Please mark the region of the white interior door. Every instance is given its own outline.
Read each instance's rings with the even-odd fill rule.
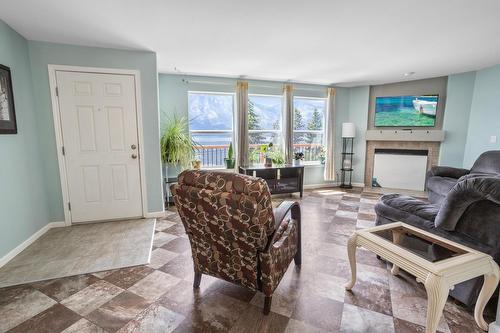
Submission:
[[[57,71],[56,74],[66,170],[72,223],[135,217],[142,217],[142,200],[138,143],[135,79],[133,75],[106,74],[64,71]]]

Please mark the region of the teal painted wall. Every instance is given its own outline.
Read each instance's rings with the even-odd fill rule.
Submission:
[[[353,174],[353,183],[364,183],[365,164],[366,152],[366,141],[365,136],[368,124],[368,112],[370,93],[370,86],[353,87],[349,89],[349,121],[356,125],[356,135],[354,139]]]
[[[44,158],[41,164],[46,179],[48,200],[51,221],[60,221],[64,220],[62,195],[57,160],[57,155],[50,96],[47,64],[51,64],[140,70],[141,74],[142,107],[144,132],[144,148],[148,208],[149,212],[163,211],[161,167],[159,149],[158,81],[156,59],[156,54],[151,52],[130,51],[100,48],[76,46],[30,41],[29,48],[37,112],[36,117],[40,130],[38,144]]]
[[[463,165],[466,168],[470,168],[479,155],[483,152],[489,150],[500,150],[500,100],[499,96],[500,88],[500,65],[496,65],[476,72],[476,76],[469,120]],[[490,143],[490,136],[497,136],[497,143]]]
[[[0,135],[0,258],[5,255],[48,223],[49,217],[45,192],[46,184],[43,171],[43,153],[38,147],[40,136],[37,126],[37,117],[38,109],[33,96],[28,45],[27,41],[20,35],[0,20],[0,63],[11,68],[15,108],[17,118],[18,134],[14,135]]]
[[[161,119],[161,123],[165,123],[168,119],[174,115],[187,116],[188,105],[187,92],[190,91],[235,92],[237,79],[227,78],[205,77],[164,74],[159,74],[159,100]],[[341,132],[341,123],[345,121],[349,118],[349,89],[345,88],[337,88],[336,105],[336,151],[340,152],[341,144],[340,134]],[[262,94],[282,94],[283,82],[249,80],[249,93]],[[293,93],[297,96],[310,97],[326,97],[326,87],[310,85],[295,84]],[[324,184],[323,175],[324,168],[321,166],[307,166],[305,172],[305,185]],[[335,159],[336,169],[340,169],[340,155]]]
[[[440,148],[439,165],[458,167],[462,167],[463,163],[468,129],[468,122],[470,114],[475,81],[476,76],[476,72],[468,72],[466,73],[451,75],[448,78],[446,103],[443,122],[443,130],[445,130],[445,139],[442,143]]]

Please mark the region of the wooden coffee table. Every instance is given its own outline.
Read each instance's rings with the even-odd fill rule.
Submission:
[[[486,304],[498,285],[500,273],[498,266],[491,256],[401,222],[393,223],[366,229],[358,230],[351,236],[348,242],[348,254],[352,273],[351,281],[344,286],[348,290],[352,289],[356,280],[356,248],[360,246],[373,252],[389,262],[393,263],[392,274],[397,275],[400,268],[416,277],[417,282],[423,283],[427,292],[428,302],[426,328],[427,333],[435,332],[450,290],[457,284],[482,275],[484,276],[484,282],[475,307],[474,315],[477,325],[485,331],[489,328],[483,317],[483,312]],[[416,241],[419,246],[414,246]]]

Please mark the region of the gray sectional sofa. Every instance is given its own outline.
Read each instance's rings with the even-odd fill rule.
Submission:
[[[431,169],[428,174],[426,184],[429,196],[429,201],[420,200],[412,197],[396,194],[383,195],[375,208],[377,214],[376,225],[401,221],[481,251],[492,255],[496,262],[500,264],[500,151],[488,151],[481,155],[470,170],[438,166]],[[477,278],[458,285],[450,292],[451,296],[465,304],[471,307],[475,303],[482,284],[482,278]],[[416,243],[409,245],[418,248],[424,246],[416,240],[411,240]]]

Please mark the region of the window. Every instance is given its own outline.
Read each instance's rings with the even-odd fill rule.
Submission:
[[[188,110],[191,136],[197,144],[196,149],[197,158],[201,160],[203,167],[223,167],[229,145],[233,137],[233,124],[234,94],[230,93],[188,92]]]
[[[249,140],[250,155],[249,156],[250,161],[254,163],[259,162],[258,152],[260,145],[273,143],[274,150],[279,150],[281,145],[282,131],[282,96],[272,95],[249,95],[248,116]]]
[[[316,98],[294,97],[293,142],[293,146],[294,152],[302,152],[304,155],[304,161],[314,162],[316,161],[320,161],[320,155],[324,144],[325,132],[326,99],[320,98]]]

